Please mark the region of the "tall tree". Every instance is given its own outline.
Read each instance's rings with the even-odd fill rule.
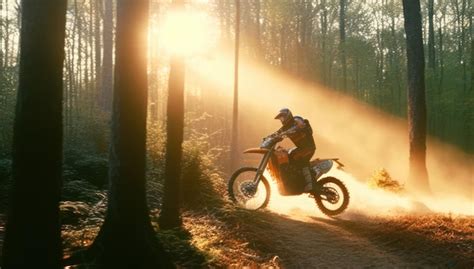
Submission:
[[[180,215],[180,193],[181,171],[182,148],[184,121],[184,94],[185,72],[185,66],[183,56],[176,53],[171,58],[170,74],[169,77],[167,111],[167,134],[165,171],[164,194],[162,210],[159,219],[160,228],[165,229],[175,228],[181,226],[182,222]],[[173,0],[173,12],[184,12],[184,0]],[[180,35],[185,33],[177,33]]]
[[[328,80],[327,55],[327,44],[328,22],[328,10],[326,2],[326,0],[321,0],[319,4],[321,10],[320,15],[321,41],[321,59],[322,57],[321,63],[322,75],[321,73],[322,79],[322,81],[323,85],[328,86],[329,82]]]
[[[255,44],[256,58],[258,59],[262,58],[262,50],[261,31],[261,5],[260,0],[255,0],[255,11],[256,15],[255,22]]]
[[[427,119],[425,91],[425,82],[424,71],[425,67],[422,34],[422,26],[420,6],[419,0],[403,0],[404,23],[406,35],[407,53],[408,100],[409,149],[409,184],[424,192],[429,192],[429,186],[428,175],[426,167],[426,125]]]
[[[21,4],[22,12],[20,51],[20,69],[13,144],[13,183],[3,251],[3,268],[60,268],[62,255],[60,231],[59,206],[61,185],[63,129],[62,117],[64,41],[67,2],[50,0],[46,1],[23,0]]]
[[[342,71],[343,82],[342,87],[343,90],[346,90],[347,84],[347,73],[346,52],[346,33],[345,26],[346,14],[345,16],[346,10],[346,0],[340,0],[340,9],[339,20],[340,42],[340,52]]]
[[[113,18],[114,20],[113,11],[113,0],[104,0],[104,7],[103,30],[103,46],[102,61],[101,84],[101,99],[102,109],[106,111],[110,111],[111,109],[112,98],[113,80],[113,60],[112,56],[113,50]]]
[[[240,0],[235,0],[236,15],[235,20],[235,45],[234,76],[234,82],[233,105],[233,110],[231,142],[230,152],[231,156],[231,161],[230,159],[231,166],[231,170],[237,166],[238,152],[238,85],[239,63],[239,54],[240,32],[240,12],[241,14],[240,5]]]
[[[102,10],[102,0],[95,0],[94,7],[94,39],[95,43],[94,45],[95,53],[94,51],[95,57],[95,90],[99,90],[101,86],[101,37],[100,35],[102,15],[101,16]]]
[[[147,40],[149,0],[117,0],[117,14],[114,89],[111,143],[109,159],[109,182],[108,205],[105,220],[97,237],[90,250],[97,255],[97,261],[101,268],[158,268],[167,266],[164,259],[160,260],[162,252],[154,239],[155,235],[150,221],[149,212],[146,200],[146,131],[147,109]]]
[[[428,52],[428,67],[432,69],[433,71],[435,68],[436,63],[435,60],[435,47],[434,26],[434,0],[428,0],[428,17],[429,21]]]
[[[470,4],[470,13],[469,17],[470,17],[469,23],[470,29],[470,36],[471,42],[470,44],[471,48],[470,52],[471,78],[471,83],[470,90],[469,94],[471,103],[469,104],[474,104],[474,26],[473,22],[474,12],[474,5],[471,1]],[[474,124],[471,120],[469,131],[467,134],[469,143],[467,144],[468,148],[474,149]],[[474,117],[474,113],[473,113],[472,109],[468,111],[470,111],[471,115],[470,114],[471,119]]]

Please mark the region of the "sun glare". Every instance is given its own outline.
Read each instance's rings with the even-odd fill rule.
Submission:
[[[186,57],[203,55],[209,52],[215,44],[217,35],[216,26],[210,15],[203,11],[189,10],[175,10],[167,13],[160,25],[158,30],[160,34],[157,41],[160,48],[165,50],[165,53],[182,55]]]

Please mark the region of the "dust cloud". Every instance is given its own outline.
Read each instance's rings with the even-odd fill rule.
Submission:
[[[406,120],[391,115],[340,93],[315,84],[303,82],[268,66],[263,66],[243,58],[241,62],[239,86],[239,123],[241,134],[239,138],[242,149],[259,145],[261,138],[279,128],[279,123],[272,118],[281,107],[288,107],[296,114],[309,119],[314,130],[317,149],[315,156],[320,158],[339,157],[346,165],[346,173],[334,172],[347,186],[351,194],[351,201],[348,211],[375,214],[396,214],[400,212],[424,211],[447,212],[470,215],[474,215],[473,200],[474,186],[473,177],[474,157],[452,146],[429,136],[427,144],[427,165],[432,193],[432,197],[423,197],[414,189],[409,189],[409,195],[401,196],[381,190],[373,190],[367,186],[366,181],[375,170],[385,168],[393,178],[405,185],[408,172],[408,134]],[[189,67],[191,76],[198,76],[222,91],[218,95],[226,95],[231,110],[233,82],[232,58],[230,54],[221,54]],[[283,213],[298,210],[315,212],[315,204],[306,197],[277,197],[275,189],[270,209]],[[248,156],[242,155],[242,164]]]

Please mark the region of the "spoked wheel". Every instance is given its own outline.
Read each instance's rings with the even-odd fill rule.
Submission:
[[[229,181],[228,186],[228,192],[231,200],[239,206],[251,210],[255,210],[266,207],[269,201],[270,197],[270,187],[268,182],[266,178],[262,175],[258,186],[253,183],[255,176],[257,172],[257,168],[251,167],[243,167],[234,172]]]
[[[349,203],[349,193],[347,189],[343,183],[339,179],[332,177],[327,177],[319,180],[318,183],[320,187],[319,193],[315,195],[315,200],[318,207],[323,213],[329,216],[334,216],[339,214],[343,212],[347,207]]]

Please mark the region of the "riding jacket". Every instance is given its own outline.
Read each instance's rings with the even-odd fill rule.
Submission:
[[[316,149],[316,147],[313,136],[313,132],[308,120],[304,119],[299,116],[294,116],[292,121],[288,124],[280,128],[276,133],[282,134],[284,133],[295,145],[297,147],[290,151],[290,159],[297,161],[302,161],[306,162],[310,160]]]

